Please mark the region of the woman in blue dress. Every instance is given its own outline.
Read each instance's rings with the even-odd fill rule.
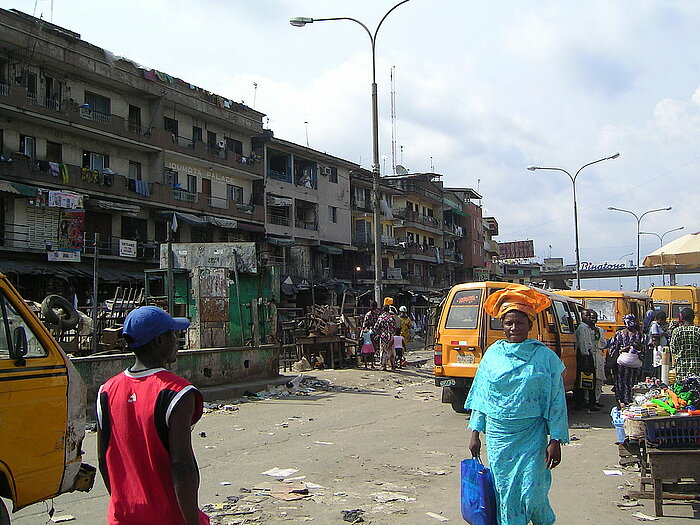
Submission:
[[[472,412],[468,428],[472,430],[469,448],[474,457],[480,456],[481,447],[479,432],[485,433],[489,465],[492,471],[496,489],[499,525],[553,525],[556,519],[548,499],[548,493],[551,483],[551,470],[561,462],[561,443],[569,442],[567,410],[562,374],[565,368],[559,357],[541,342],[527,337],[537,313],[547,308],[552,302],[544,295],[523,285],[511,285],[505,289],[495,292],[485,301],[484,310],[490,315],[501,319],[506,339],[498,341],[489,347],[482,359],[465,405]]]

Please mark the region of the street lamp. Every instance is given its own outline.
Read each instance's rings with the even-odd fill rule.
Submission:
[[[582,166],[573,176],[565,169],[557,167],[551,167],[529,166],[526,168],[530,171],[541,170],[551,170],[564,172],[571,179],[573,191],[573,206],[574,220],[575,242],[576,269],[577,289],[581,290],[580,261],[579,236],[576,191],[576,180],[580,172],[585,168],[589,166],[603,161],[615,159],[620,156],[619,152],[613,154],[613,155],[590,162]]]
[[[618,260],[621,260],[626,257],[629,256],[633,255],[633,252],[629,252],[621,256]],[[619,289],[622,290],[621,277],[618,277],[618,279]]]
[[[660,247],[663,247],[663,239],[667,234],[678,231],[682,230],[685,228],[682,226],[667,231],[660,235],[654,232],[643,232],[639,231],[640,235],[654,235],[659,239],[660,243]],[[663,253],[661,253],[661,262],[662,282],[662,286],[665,285],[665,276],[663,260]]]
[[[290,19],[290,24],[295,27],[303,27],[308,24],[315,22],[342,20],[352,21],[360,25],[366,32],[370,39],[372,55],[372,74],[371,97],[372,124],[373,156],[372,172],[373,176],[373,194],[374,248],[374,262],[375,272],[374,293],[376,302],[381,305],[381,241],[382,230],[381,225],[380,191],[379,187],[380,173],[378,126],[378,109],[376,75],[376,41],[379,29],[386,18],[395,9],[410,0],[401,0],[383,15],[373,34],[365,24],[358,20],[350,17],[317,18],[305,17],[295,17]]]
[[[673,208],[669,206],[664,208],[654,209],[646,211],[639,216],[633,212],[629,210],[612,207],[606,208],[611,211],[615,211],[622,212],[630,214],[636,218],[637,224],[637,250],[636,273],[636,290],[639,291],[640,287],[639,267],[640,251],[640,225],[642,218],[648,214],[661,211],[669,211]]]

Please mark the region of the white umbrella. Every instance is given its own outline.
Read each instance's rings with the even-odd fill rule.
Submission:
[[[700,231],[694,233],[685,235],[668,243],[645,257],[643,265],[648,267],[659,266],[672,266],[676,265],[689,266],[696,266],[700,267]]]

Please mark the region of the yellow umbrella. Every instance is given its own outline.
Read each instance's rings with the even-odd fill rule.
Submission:
[[[659,266],[671,266],[678,265],[695,267],[694,266],[700,267],[700,232],[685,235],[668,243],[645,257],[643,265],[648,267]]]

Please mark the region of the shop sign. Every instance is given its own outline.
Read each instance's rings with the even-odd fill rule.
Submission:
[[[582,262],[580,266],[580,271],[602,271],[619,270],[629,268],[628,264],[624,262],[608,262],[598,263]]]
[[[81,252],[76,250],[74,251],[62,251],[52,250],[47,252],[48,261],[55,262],[81,262]]]
[[[119,256],[124,257],[137,258],[137,241],[123,239],[119,239]]]

